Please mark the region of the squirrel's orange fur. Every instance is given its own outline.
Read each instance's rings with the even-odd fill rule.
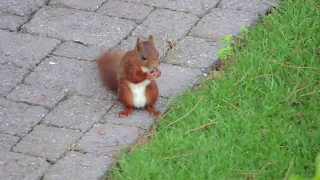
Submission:
[[[125,117],[132,113],[134,107],[146,107],[148,112],[152,115],[159,116],[160,112],[155,110],[154,106],[158,98],[158,88],[155,79],[161,76],[161,73],[158,69],[158,60],[159,54],[154,45],[154,38],[150,35],[148,41],[141,41],[138,37],[135,48],[133,50],[126,52],[119,49],[114,50],[108,53],[104,53],[97,59],[97,63],[102,81],[112,90],[117,91],[119,99],[125,106],[125,110],[119,112],[119,117]]]

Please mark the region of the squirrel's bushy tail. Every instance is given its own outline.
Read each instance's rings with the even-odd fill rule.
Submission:
[[[111,90],[116,91],[117,91],[118,87],[117,75],[118,67],[120,63],[121,58],[124,56],[125,52],[122,50],[114,50],[112,51],[107,53],[103,53],[96,59],[96,63],[97,63],[101,79],[104,84],[108,86]]]

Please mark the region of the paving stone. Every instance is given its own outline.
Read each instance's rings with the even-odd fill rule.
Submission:
[[[20,153],[5,152],[1,152],[0,150],[0,163],[1,167],[0,169],[1,179],[6,180],[32,180],[41,179],[41,178],[43,174],[50,166],[50,164],[44,160],[44,159],[27,155],[19,154]]]
[[[80,140],[77,147],[82,151],[92,153],[96,155],[100,155],[111,156],[111,153],[126,144],[127,145],[131,144],[137,141],[138,138],[141,133],[141,132],[138,128],[134,127],[129,127],[120,125],[116,125],[109,123],[105,123],[107,124],[98,124],[94,125],[92,129],[89,130]],[[106,133],[104,135],[98,134],[98,130],[102,130]]]
[[[36,11],[37,10],[42,6],[44,5],[44,1],[42,0],[23,0],[25,1],[17,0],[1,0],[0,3],[0,11],[4,12],[18,15],[23,16],[29,15]]]
[[[94,61],[95,58],[99,56],[99,54],[103,51],[105,51],[106,50],[102,48],[97,46],[89,45],[83,45],[78,43],[72,42],[64,42],[52,53],[55,55],[62,56],[70,58],[81,59],[83,60]]]
[[[157,38],[157,41],[159,41],[163,43],[166,33],[168,33],[168,34],[172,40],[178,40],[185,36],[190,29],[195,25],[198,20],[197,16],[190,14],[182,12],[171,11],[166,9],[157,9],[154,11],[145,19],[141,25],[137,26],[137,27],[132,33],[133,36],[140,36],[146,38],[150,35],[152,35]]]
[[[79,139],[82,134],[80,131],[73,130],[69,129],[59,128],[42,125],[39,125],[34,127],[33,131],[32,131],[27,135],[13,148],[13,151],[18,152],[29,154],[35,156],[44,157],[51,161],[55,161],[70,147],[72,143]]]
[[[49,108],[53,107],[63,98],[65,94],[76,94],[98,98],[105,98],[110,99],[114,97],[114,96],[101,82],[96,64],[92,62],[82,61],[74,59],[70,59],[61,57],[51,57],[41,62],[41,63],[24,81],[26,85],[19,85],[6,97],[17,101],[30,102],[28,103],[43,105]]]
[[[37,36],[33,36],[26,34],[8,32],[0,29],[0,63],[3,64],[3,63],[12,64],[16,66],[22,67],[30,69],[33,69],[37,63],[38,63],[44,58],[60,43],[58,40],[41,37]]]
[[[264,0],[221,0],[221,1],[218,6],[218,8],[232,9],[237,10],[251,11],[256,12],[263,14],[265,14],[267,11],[271,6],[263,1]]]
[[[100,13],[107,15],[130,19],[135,21],[136,23],[140,23],[152,12],[154,8],[152,7],[141,4],[136,3],[124,2],[116,0],[109,0],[100,8],[99,8],[97,12]]]
[[[219,0],[147,0],[143,1],[139,0],[126,0],[128,1],[137,3],[142,4],[140,3],[146,4],[160,8],[164,8],[173,10],[177,11],[181,11],[188,12],[195,14],[200,17],[204,15],[211,9],[215,7],[219,2]]]
[[[61,103],[56,107],[44,118],[43,122],[45,123],[62,127],[67,127],[84,131],[88,130],[92,125],[100,120],[107,111],[109,109],[110,109],[113,103],[109,99],[108,101],[95,99],[79,96],[74,96],[69,99]]]
[[[218,41],[227,35],[231,34],[235,35],[239,33],[242,26],[249,28],[252,23],[259,18],[257,13],[253,12],[240,11],[227,9],[213,9],[212,12],[203,17],[201,21],[191,30],[190,35],[195,36],[207,38]]]
[[[67,95],[63,87],[57,85],[56,87],[50,87],[36,86],[30,85],[20,84],[11,91],[6,97],[11,100],[20,102],[31,103],[31,104],[43,106],[49,109],[51,109]]]
[[[115,17],[111,17],[91,12],[86,12],[74,9],[56,8],[43,8],[37,12],[30,22],[22,26],[22,29],[27,32],[56,38],[68,41],[80,41],[87,45],[96,45],[103,46],[106,48],[110,48],[114,47],[133,30],[136,25],[133,21],[129,20],[120,19]]]
[[[124,109],[124,106],[119,102],[118,101],[107,114],[106,114],[101,122],[102,123],[106,122],[111,123],[118,125],[122,125],[132,127],[136,127],[140,129],[147,130],[149,129],[154,122],[154,118],[151,116],[149,114],[145,109],[134,109],[133,113],[127,117],[123,118],[119,118],[118,113]],[[155,106],[156,109],[161,112],[163,111],[168,101],[168,100],[163,98],[159,98],[158,101]]]
[[[4,77],[2,78],[0,78],[0,85],[1,83],[0,90],[0,96],[4,96],[8,94],[11,90],[13,88],[19,83],[21,82],[28,72],[26,69],[24,69],[8,65],[1,65],[0,63],[0,77]]]
[[[43,117],[47,114],[48,110],[47,110],[42,107],[36,106],[32,106],[22,103],[18,103],[8,100],[1,98],[0,99],[0,132],[3,133],[7,133],[13,135],[23,136],[28,133],[31,129],[31,127],[32,127],[39,123]]]
[[[0,133],[0,152],[3,151],[9,151],[11,148],[12,147],[18,142],[19,138],[20,137],[14,136],[7,134]],[[1,165],[1,161],[0,163]]]
[[[164,42],[161,38],[159,38],[155,37],[154,44],[155,42],[155,47],[157,50],[159,54],[159,59],[161,59],[166,53],[169,49],[169,44]],[[119,47],[126,50],[131,50],[135,48],[137,39],[137,36],[130,36],[130,37],[123,41],[121,43],[118,47]],[[141,40],[147,40],[147,38],[145,38],[141,37]]]
[[[185,66],[193,68],[210,68],[210,66],[217,63],[218,59],[217,53],[218,51],[222,46],[217,42],[207,41],[206,39],[188,36],[187,37],[178,42],[178,44],[174,50],[173,53],[168,53],[164,61],[166,63],[177,65]]]
[[[14,15],[2,13],[0,11],[0,28],[2,29],[6,29],[12,31],[17,31],[18,27],[20,26],[27,21],[28,18],[26,17],[22,17]]]
[[[98,9],[103,3],[103,1],[101,0],[80,0],[82,1],[76,0],[51,0],[50,3],[50,5],[52,5],[56,7],[68,7],[72,8],[85,10],[90,11],[94,11]]]
[[[77,152],[71,151],[66,154],[67,155],[55,163],[51,169],[45,173],[43,180],[70,180],[80,176],[81,174],[81,179],[91,180],[100,179],[101,176],[106,175],[108,167],[111,165],[111,161],[109,157],[102,156],[98,156],[88,153],[84,154]]]
[[[198,69],[191,69],[186,67],[176,66],[168,64],[160,64],[159,68],[162,73],[161,77],[160,77],[156,80],[159,88],[159,95],[163,97],[170,97],[175,95],[176,96],[181,94],[185,91],[187,87],[192,87],[196,82],[198,78],[201,74],[201,71]]]

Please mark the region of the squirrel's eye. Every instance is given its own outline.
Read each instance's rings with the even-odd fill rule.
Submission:
[[[143,58],[141,59],[146,60],[146,57],[144,56],[141,57]]]

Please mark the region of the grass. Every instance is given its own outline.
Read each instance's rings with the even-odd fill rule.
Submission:
[[[316,0],[281,0],[278,10],[263,18],[244,35],[235,41],[234,49],[229,59],[225,61],[226,67],[221,76],[206,80],[195,90],[188,90],[183,96],[173,100],[172,110],[156,127],[148,143],[131,149],[130,153],[122,153],[117,166],[112,167],[109,179],[137,180],[146,179],[268,179],[283,179],[286,175],[298,174],[307,178],[313,177],[315,173],[315,166],[314,161],[320,149],[320,61],[319,57],[320,49],[320,34],[319,13],[320,3]]]

